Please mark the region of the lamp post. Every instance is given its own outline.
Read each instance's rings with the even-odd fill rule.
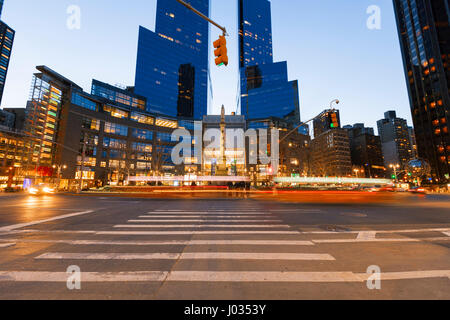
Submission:
[[[61,176],[62,169],[63,170],[67,169],[67,165],[53,165],[53,169],[57,169],[57,191],[59,191]]]

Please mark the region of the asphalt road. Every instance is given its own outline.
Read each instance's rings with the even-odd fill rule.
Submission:
[[[0,299],[195,299],[224,299],[243,300],[276,299],[290,300],[309,299],[450,299],[450,197],[435,196],[385,205],[356,203],[340,204],[307,204],[276,201],[274,197],[267,199],[225,199],[191,200],[69,196],[33,197],[22,195],[0,195]],[[66,273],[69,267],[81,273]],[[378,270],[382,281],[376,282]],[[375,274],[367,273],[370,266]]]

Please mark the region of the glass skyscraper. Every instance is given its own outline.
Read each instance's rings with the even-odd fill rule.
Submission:
[[[288,81],[287,62],[273,63],[271,8],[271,3],[267,0],[238,0],[239,20],[240,75],[240,90],[241,97],[240,101],[241,113],[251,120],[272,117],[285,119],[295,124],[300,122],[300,111],[298,81]]]
[[[3,95],[4,88],[9,65],[9,60],[10,62],[12,48],[15,35],[15,31],[8,26],[7,24],[0,20],[0,103],[1,103]],[[3,0],[0,0],[0,17],[3,5]]]
[[[394,0],[394,6],[396,14],[407,84],[415,130],[419,156],[430,162],[434,176],[442,181],[449,180],[450,170],[450,137],[449,133],[450,111],[450,0]]]
[[[140,26],[135,85],[135,93],[147,98],[147,111],[158,114],[175,117],[181,116],[200,120],[208,111],[208,90],[209,84],[208,80],[209,60],[209,26],[207,22],[186,8],[175,0],[158,0],[155,32]],[[191,0],[190,4],[204,14],[209,17],[209,0]]]

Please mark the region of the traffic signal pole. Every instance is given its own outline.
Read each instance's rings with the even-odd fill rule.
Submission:
[[[188,9],[192,11],[198,15],[202,18],[215,26],[221,30],[222,30],[223,34],[223,36],[228,36],[228,34],[225,27],[223,27],[193,7],[188,3],[182,0],[178,0],[176,1],[183,5]]]
[[[330,105],[330,109],[326,111],[323,112],[317,116],[305,122],[303,122],[291,131],[285,136],[280,140],[280,143],[287,139],[287,138],[295,132],[302,127],[303,127],[309,123],[314,121],[314,120],[319,118],[323,116],[325,114],[331,112],[336,112],[336,108],[334,108],[332,107],[333,103],[339,104],[341,102],[338,100],[333,100]]]

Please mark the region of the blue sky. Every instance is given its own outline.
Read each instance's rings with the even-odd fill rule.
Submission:
[[[365,123],[369,126],[376,126],[376,121],[382,118],[385,111],[393,109],[411,124],[411,117],[394,15],[391,0],[272,0],[273,39],[275,61],[288,60],[289,79],[299,79],[302,120],[307,120],[324,110],[332,99],[339,98],[342,102],[340,106],[342,124]],[[113,84],[134,85],[138,30],[139,24],[154,31],[156,0],[132,0],[128,1],[92,0],[6,0],[2,19],[17,31],[3,100],[2,107],[24,107],[29,94],[31,79],[36,65],[45,64],[78,84],[89,92],[92,78]],[[237,0],[212,0],[211,17],[226,26],[231,36],[228,40],[230,63],[228,68],[211,66],[214,95],[212,111],[218,113],[222,104],[226,106],[228,112],[235,111],[238,85],[237,18]],[[369,15],[365,12],[371,4],[381,7],[382,30],[370,30],[365,26]],[[65,10],[71,5],[78,5],[81,9],[81,30],[69,30],[66,26],[68,15]],[[219,30],[211,27],[211,43],[219,34]]]

